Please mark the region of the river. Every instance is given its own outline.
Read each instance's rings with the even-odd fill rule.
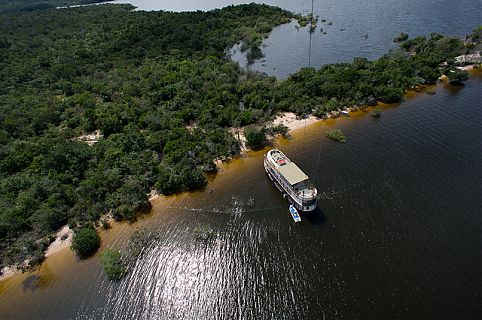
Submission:
[[[264,42],[262,48],[265,58],[254,63],[250,68],[284,79],[290,74],[309,65],[316,67],[321,65],[342,62],[351,62],[354,57],[364,57],[375,60],[397,46],[391,40],[402,32],[408,33],[411,37],[421,35],[426,36],[433,32],[461,37],[471,33],[474,27],[482,23],[482,1],[466,0],[453,1],[449,0],[367,0],[363,1],[351,0],[314,0],[314,15],[327,20],[325,23],[318,22],[318,28],[311,36],[311,57],[309,56],[310,34],[305,27],[297,31],[295,22],[277,27]],[[279,6],[294,12],[306,14],[311,12],[311,0],[265,0],[261,1],[237,0],[170,1],[166,0],[117,0],[113,3],[130,3],[142,10],[157,10],[180,11],[207,10],[233,4],[256,2]],[[246,56],[240,53],[239,47],[234,47],[233,59],[246,67]],[[322,33],[321,27],[326,34]]]
[[[135,223],[115,223],[111,229],[102,232],[102,247],[123,247],[133,231],[143,226],[153,230],[158,236],[126,278],[118,283],[108,282],[98,262],[98,256],[79,262],[68,249],[50,256],[38,271],[15,276],[0,283],[0,318],[91,319],[413,319],[478,319],[480,315],[480,194],[482,171],[481,126],[482,76],[481,72],[473,74],[463,88],[442,83],[421,93],[410,93],[400,105],[384,106],[381,118],[377,120],[361,110],[348,118],[319,122],[293,133],[289,139],[281,139],[275,143],[312,178],[321,194],[318,212],[304,216],[301,224],[295,226],[287,210],[287,203],[265,176],[262,165],[263,149],[226,164],[203,191],[156,199],[151,213],[143,216]],[[323,135],[328,128],[341,128],[347,137],[347,144],[334,143]],[[194,228],[205,225],[214,231],[215,236],[207,241],[197,241]],[[434,12],[425,18],[432,21],[440,12]]]
[[[304,216],[301,225],[295,225],[288,212],[286,202],[265,176],[262,165],[262,151],[251,153],[224,166],[204,191],[157,199],[152,212],[133,224],[119,223],[103,234],[102,247],[123,246],[132,232],[143,225],[159,234],[159,239],[150,246],[126,279],[118,283],[108,283],[98,263],[98,257],[79,262],[67,249],[48,258],[39,272],[17,276],[0,283],[0,318],[153,319],[437,319],[477,319],[480,267],[480,228],[481,126],[482,76],[479,72],[462,88],[441,84],[425,93],[413,94],[398,106],[385,106],[381,119],[376,119],[361,111],[348,118],[320,122],[295,132],[291,138],[278,141],[277,145],[313,178],[322,196],[316,213]],[[347,144],[334,143],[323,136],[327,128],[341,128],[347,137]],[[214,231],[215,237],[207,241],[197,241],[193,228],[206,225]]]

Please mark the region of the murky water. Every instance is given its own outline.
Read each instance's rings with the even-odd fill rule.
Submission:
[[[0,284],[0,318],[151,319],[321,319],[476,319],[479,314],[480,237],[481,125],[482,77],[479,72],[461,89],[444,84],[432,89],[435,95],[425,93],[414,95],[398,106],[385,106],[381,119],[376,119],[361,111],[349,118],[317,123],[293,134],[291,138],[281,140],[276,144],[313,178],[322,196],[317,213],[303,216],[301,225],[294,224],[287,210],[287,203],[265,176],[262,165],[262,150],[227,164],[204,191],[155,200],[153,213],[142,217],[136,224],[122,223],[103,233],[103,246],[123,247],[130,234],[138,227],[147,226],[160,235],[126,278],[118,283],[108,283],[98,264],[98,257],[78,262],[69,251],[63,251],[47,259],[40,272],[15,277]],[[323,136],[326,129],[335,127],[342,129],[347,137],[347,144],[334,143]],[[197,241],[193,228],[205,225],[214,231],[215,237],[205,241]]]
[[[93,319],[478,319],[480,315],[480,216],[482,164],[481,127],[482,75],[478,73],[462,88],[442,84],[432,89],[436,95],[426,93],[411,95],[400,106],[385,106],[382,118],[376,119],[361,111],[349,118],[317,123],[293,134],[291,138],[278,141],[277,145],[311,177],[321,194],[318,212],[304,216],[301,225],[294,226],[285,201],[265,176],[262,165],[263,150],[226,164],[204,191],[154,200],[154,210],[134,224],[120,223],[102,234],[102,247],[123,247],[135,229],[146,226],[159,235],[126,278],[118,283],[107,282],[96,257],[79,262],[68,249],[48,258],[39,271],[25,274],[0,282],[0,318]],[[318,31],[313,35],[312,64],[351,60],[352,56],[376,57],[392,46],[390,38],[402,31],[423,35],[432,31],[462,35],[468,33],[481,17],[480,2],[476,1],[325,1],[314,2],[319,15],[334,22],[325,36]],[[276,29],[266,43],[266,62],[260,62],[253,67],[283,76],[306,64],[308,32],[287,25]],[[187,10],[183,6],[194,5],[201,9],[210,2],[151,1],[170,10]],[[342,128],[348,140],[346,144],[338,144],[327,139],[323,133],[329,128]],[[280,1],[275,2],[291,10],[306,12],[309,1]],[[194,229],[200,226],[211,228],[216,236],[206,241],[197,241]]]

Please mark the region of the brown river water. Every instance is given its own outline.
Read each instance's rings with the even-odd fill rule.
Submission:
[[[95,256],[81,262],[67,249],[50,256],[38,271],[15,276],[0,283],[0,318],[87,319],[477,319],[480,315],[480,237],[482,141],[482,73],[474,73],[464,87],[440,84],[421,93],[407,95],[406,101],[397,106],[384,106],[381,118],[377,119],[362,111],[355,112],[351,117],[319,122],[293,133],[290,138],[277,140],[276,144],[312,178],[320,193],[319,210],[302,216],[303,223],[295,225],[288,211],[287,203],[265,175],[262,163],[264,150],[254,152],[224,165],[204,190],[198,192],[154,199],[152,212],[143,216],[135,223],[115,223],[111,229],[102,232],[102,247],[123,247],[133,231],[141,227],[148,227],[159,235],[125,279],[117,283],[108,282]],[[341,128],[347,137],[347,143],[341,144],[329,140],[324,136],[327,128]],[[205,225],[214,231],[215,236],[205,241],[197,241],[193,228]]]

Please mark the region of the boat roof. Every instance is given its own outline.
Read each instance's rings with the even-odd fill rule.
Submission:
[[[287,163],[277,168],[278,170],[292,186],[300,182],[304,181],[308,179],[308,177],[297,165],[292,162],[287,162]]]

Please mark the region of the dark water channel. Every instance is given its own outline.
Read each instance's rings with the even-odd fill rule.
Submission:
[[[442,84],[430,89],[434,94],[423,93],[409,96],[400,106],[385,106],[380,120],[361,111],[347,118],[318,123],[293,133],[291,138],[278,141],[277,145],[313,179],[321,194],[318,212],[304,216],[301,225],[293,225],[285,201],[265,176],[262,165],[263,150],[226,164],[204,191],[154,200],[154,210],[134,224],[120,223],[102,234],[102,247],[123,247],[134,230],[143,226],[153,230],[160,238],[145,249],[145,254],[125,279],[118,283],[108,283],[98,263],[98,256],[79,262],[68,249],[49,257],[38,272],[16,276],[0,283],[0,319],[385,319],[479,319],[481,315],[480,290],[481,252],[480,248],[482,187],[482,74],[474,74],[463,88]],[[462,36],[482,21],[481,1],[348,1],[323,0],[314,2],[318,15],[333,22],[325,35],[318,31],[313,35],[312,65],[350,60],[355,56],[377,57],[393,46],[391,39],[402,31],[412,34],[447,33]],[[287,24],[276,29],[266,41],[266,61],[257,62],[253,68],[282,77],[307,64],[308,32]],[[143,1],[157,6],[143,9],[185,10],[190,8],[173,8],[178,4],[203,6],[217,1]],[[308,12],[309,1],[267,1],[298,12]],[[341,128],[347,137],[347,144],[338,144],[327,139],[324,134],[328,128]],[[194,229],[200,226],[211,228],[216,236],[206,241],[197,241]]]
[[[49,258],[39,272],[15,277],[0,284],[0,318],[159,319],[477,319],[480,314],[480,280],[481,126],[482,77],[479,72],[462,89],[443,84],[431,89],[436,94],[418,93],[398,106],[386,106],[380,120],[361,111],[348,118],[318,123],[295,132],[290,139],[281,140],[276,144],[313,178],[322,196],[317,213],[303,216],[301,225],[294,225],[280,194],[265,176],[262,165],[263,151],[252,153],[225,166],[204,191],[155,200],[153,212],[133,225],[119,224],[103,235],[103,246],[122,246],[136,227],[147,226],[159,234],[159,240],[151,244],[128,277],[119,283],[108,283],[98,264],[98,256],[79,263],[67,249]],[[346,144],[335,143],[323,136],[328,127],[343,129],[348,140]],[[205,241],[197,241],[193,228],[205,225],[214,231],[215,237]]]

